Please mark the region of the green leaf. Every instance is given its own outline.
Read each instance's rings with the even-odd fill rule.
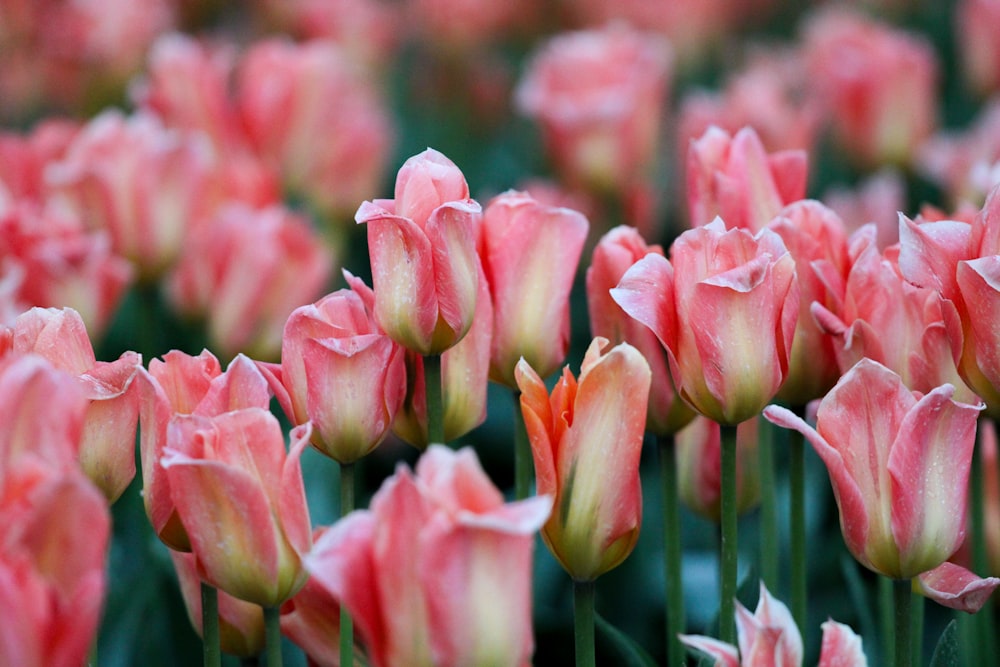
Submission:
[[[602,649],[601,653],[609,658],[613,658],[610,663],[623,667],[656,667],[656,663],[652,658],[638,643],[605,620],[599,614],[595,614],[595,622],[596,638]]]
[[[959,650],[957,624],[955,620],[951,620],[942,633],[934,650],[929,667],[959,667]]]

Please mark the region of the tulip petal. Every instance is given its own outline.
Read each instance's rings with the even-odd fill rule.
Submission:
[[[679,635],[680,642],[709,656],[715,660],[713,667],[740,667],[739,654],[736,647],[713,638],[704,636],[686,635]]]
[[[526,361],[521,358],[515,370],[515,377],[520,394],[520,406],[526,429],[531,445],[535,469],[537,493],[555,495],[558,488],[558,480],[556,472],[555,446],[551,438],[554,419],[546,386]]]
[[[946,607],[970,613],[976,613],[986,604],[993,592],[1000,584],[1000,579],[994,577],[980,578],[972,572],[950,562],[946,561],[938,567],[919,575],[914,582],[920,593]]]
[[[476,249],[477,220],[481,212],[480,205],[472,200],[447,202],[434,210],[429,218],[425,229],[433,259],[435,289],[438,311],[436,315],[448,325],[449,332],[442,342],[435,341],[436,347],[433,352],[442,352],[463,338],[470,328],[475,311],[480,270],[480,261]]]
[[[823,630],[821,652],[818,667],[867,667],[867,659],[863,651],[861,638],[849,626],[830,620],[828,620],[821,625]]]
[[[988,399],[1000,392],[1000,347],[995,325],[1000,319],[1000,254],[967,261],[959,262],[957,266],[957,280],[961,295],[970,314],[968,324],[971,328],[972,335],[966,334],[966,345],[973,344],[975,365],[989,384],[989,394],[981,389],[983,396]]]

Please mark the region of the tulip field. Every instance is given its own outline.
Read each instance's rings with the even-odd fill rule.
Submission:
[[[1000,410],[1000,0],[669,0],[0,0],[0,667],[310,667],[683,666],[956,667],[1000,664],[1000,462],[996,424]]]

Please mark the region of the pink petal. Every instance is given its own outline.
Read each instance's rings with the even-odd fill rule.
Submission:
[[[944,606],[972,614],[977,612],[987,603],[993,592],[1000,584],[1000,579],[994,577],[980,578],[972,572],[950,562],[945,562],[936,568],[919,575],[915,581],[918,590],[924,595]]]
[[[690,635],[679,635],[680,641],[686,645],[695,649],[709,656],[715,660],[714,667],[741,667],[738,651],[736,647],[710,637]]]
[[[862,649],[862,640],[849,626],[829,620],[822,624],[823,631],[821,653],[818,667],[867,667],[867,659]]]

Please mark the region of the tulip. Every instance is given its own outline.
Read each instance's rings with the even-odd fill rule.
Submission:
[[[494,308],[494,326],[490,370],[491,379],[511,387],[515,386],[514,367],[522,356],[543,377],[550,375],[564,362],[569,342],[569,296],[588,229],[588,223],[582,214],[569,209],[544,206],[527,194],[510,191],[493,199],[484,212],[482,230],[482,260]]]
[[[769,405],[763,415],[777,425],[799,431],[810,441],[829,471],[840,513],[841,526],[847,546],[858,561],[873,571],[897,579],[910,579],[943,564],[961,545],[965,531],[966,495],[978,414],[985,406],[959,403],[951,399],[955,390],[951,385],[941,385],[925,395],[908,390],[899,375],[874,361],[863,359],[847,372],[819,405],[815,430],[787,409]]]
[[[736,616],[739,648],[705,636],[682,636],[681,640],[687,645],[715,659],[718,667],[763,667],[769,665],[784,665],[796,667],[802,664],[803,646],[800,632],[786,606],[771,595],[762,582],[757,607],[753,614],[737,602]],[[861,639],[846,625],[829,620],[822,625],[823,633],[821,653],[818,667],[836,667],[841,666],[866,667],[867,661],[861,647]]]
[[[611,295],[626,313],[651,329],[666,349],[673,383],[682,399],[698,412],[724,425],[735,425],[756,415],[778,390],[786,378],[799,305],[794,261],[777,235],[766,229],[753,236],[743,229],[726,230],[721,218],[708,225],[687,231],[671,247],[671,261],[650,253],[630,267]]]
[[[476,237],[481,215],[480,205],[469,198],[468,186],[460,170],[440,152],[429,149],[405,161],[397,176],[394,200],[365,201],[354,216],[357,222],[367,224],[374,287],[376,321],[390,337],[405,347],[423,355],[439,354],[458,342],[469,330],[475,310],[478,279]]]
[[[309,440],[311,427],[307,424],[293,429],[291,451],[286,455],[282,430],[276,418],[262,408],[251,407],[210,417],[196,414],[174,417],[168,428],[167,442],[161,462],[170,486],[170,495],[189,540],[203,581],[237,598],[266,607],[275,607],[294,595],[307,579],[301,560],[311,546],[310,526],[299,459]]]
[[[342,463],[353,463],[374,449],[387,435],[402,404],[406,390],[406,373],[402,348],[383,333],[374,321],[361,296],[355,291],[345,289],[332,293],[315,303],[296,309],[286,322],[282,343],[281,365],[259,363],[288,418],[295,424],[313,423],[313,444],[324,454]]]
[[[696,416],[693,421],[676,434],[674,453],[677,461],[680,498],[692,511],[714,522],[719,522],[721,518],[721,432],[718,424],[702,416]],[[748,512],[760,503],[761,495],[758,450],[759,445],[757,420],[749,420],[737,426],[737,445],[736,510],[738,514]]]
[[[613,24],[605,28],[567,33],[552,38],[533,58],[516,92],[516,103],[522,111],[540,122],[547,149],[563,179],[574,187],[603,193],[622,194],[631,184],[641,180],[654,162],[668,86],[672,73],[672,57],[664,41],[651,34],[638,31],[623,24]],[[579,76],[585,70],[589,76]]]
[[[139,404],[138,387],[133,382],[141,366],[141,354],[126,351],[116,362],[97,362],[83,320],[77,312],[67,307],[61,310],[34,308],[18,316],[13,329],[13,352],[21,354],[33,353],[44,357],[56,367],[75,377],[83,389],[88,401],[79,447],[80,462],[85,473],[101,490],[110,504],[118,499],[135,476],[135,443]]]
[[[663,347],[649,328],[627,315],[611,296],[611,290],[615,288],[629,267],[649,253],[664,255],[659,245],[648,245],[634,228],[620,225],[605,234],[594,249],[592,260],[586,274],[586,287],[588,310],[592,335],[609,339],[612,343],[627,342],[638,349],[650,365],[652,376],[647,415],[646,430],[659,435],[673,434],[689,423],[696,416],[675,393],[669,373],[668,362]]]
[[[220,592],[218,596],[219,626],[220,647],[223,652],[240,657],[251,657],[259,655],[265,648],[265,633],[263,612],[261,607]],[[174,565],[189,620],[199,635],[203,635],[202,620],[201,582],[198,572],[196,558],[193,554],[170,550],[171,559]]]
[[[523,359],[516,368],[516,378],[521,394],[521,406],[535,464],[538,493],[554,495],[556,511],[543,528],[542,537],[557,560],[576,581],[590,581],[624,561],[635,546],[641,522],[641,492],[638,469],[646,416],[646,405],[651,379],[649,367],[638,350],[624,342],[602,354],[608,339],[596,338],[588,349],[577,380],[566,367],[551,396],[537,373]]]
[[[168,425],[174,416],[196,414],[214,416],[224,412],[254,406],[266,409],[269,405],[270,395],[267,382],[247,358],[238,355],[224,374],[216,357],[206,350],[196,357],[175,350],[165,354],[163,360],[151,359],[148,371],[140,369],[138,380],[140,391],[140,454],[143,482],[142,496],[147,515],[157,536],[170,548],[182,551],[191,551],[190,541],[176,511],[165,470],[160,463],[167,444]]]
[[[542,496],[505,505],[503,497],[483,471],[471,448],[456,452],[434,444],[419,459],[415,476],[402,464],[373,497],[370,511],[356,511],[327,530],[316,542],[305,562],[313,580],[334,596],[349,613],[375,667],[436,665],[442,667],[477,664],[518,665],[529,663],[533,647],[531,624],[531,571],[533,535],[551,511],[551,498]]]

